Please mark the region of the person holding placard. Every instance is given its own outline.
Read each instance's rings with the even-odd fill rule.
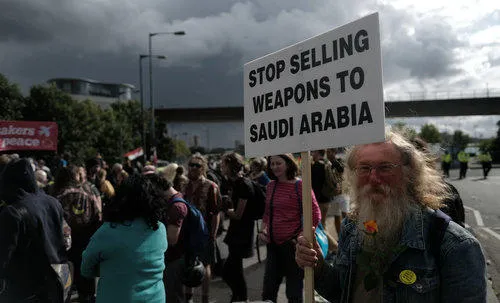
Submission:
[[[302,302],[303,281],[304,271],[298,267],[294,259],[295,249],[295,240],[302,228],[302,181],[297,178],[298,167],[292,154],[284,154],[270,157],[268,162],[272,180],[267,186],[266,205],[263,220],[262,231],[259,236],[261,240],[267,243],[267,257],[263,285],[262,299],[277,302],[278,291],[283,278],[286,277],[286,295],[289,302]],[[312,193],[313,227],[317,226],[321,219],[321,213],[313,191]]]
[[[298,265],[314,267],[316,291],[327,300],[336,302],[486,302],[486,282],[485,259],[477,239],[439,210],[443,201],[450,193],[441,175],[435,168],[428,165],[428,157],[400,134],[388,133],[384,142],[356,146],[347,154],[346,177],[351,198],[352,212],[342,223],[338,254],[332,265],[323,261],[317,242],[312,244],[300,235],[296,249],[296,261]]]

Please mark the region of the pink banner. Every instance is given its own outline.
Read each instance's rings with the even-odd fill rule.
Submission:
[[[40,150],[50,150],[57,151],[58,126],[55,122],[35,121],[0,121],[0,151]]]

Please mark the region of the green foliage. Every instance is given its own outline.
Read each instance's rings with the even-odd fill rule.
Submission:
[[[105,126],[106,131],[101,133],[100,140],[103,144],[99,144],[98,146],[108,147],[108,150],[104,150],[100,149],[103,154],[111,158],[113,162],[121,162],[124,153],[142,146],[141,138],[142,122],[141,117],[140,102],[133,100],[128,101],[122,101],[113,103],[110,108],[105,111],[108,116],[106,119],[107,123]]]
[[[460,130],[454,131],[452,145],[456,148],[460,150],[461,150],[465,149],[470,141],[470,136],[464,133]]]
[[[108,162],[121,162],[124,153],[141,146],[141,118],[140,105],[138,101],[116,102],[107,109],[102,108],[91,100],[77,101],[54,86],[36,85],[31,88],[29,96],[22,99],[22,106],[17,114],[9,114],[13,111],[7,111],[2,118],[32,121],[55,121],[58,126],[58,154],[65,153],[69,155],[69,160],[78,163],[83,163],[86,159],[95,156],[98,151],[103,155]],[[11,96],[18,96],[17,93],[11,93],[16,89],[6,90],[6,79],[2,76],[0,80],[0,100],[12,100]],[[7,104],[21,104],[11,101]]]
[[[493,161],[494,162],[496,163],[500,161],[500,121],[498,121],[496,125],[498,126],[497,136],[494,140],[491,148]]]
[[[24,104],[25,100],[18,85],[10,83],[4,75],[0,74],[0,102],[2,109],[0,112],[0,120],[18,120],[22,119],[22,114],[21,110],[26,105]]]
[[[157,149],[157,156],[159,159],[171,161],[175,159],[175,150],[174,139],[170,137],[162,137],[158,142],[156,147]]]
[[[180,140],[175,140],[174,138],[175,154],[177,159],[180,159],[189,157],[191,154],[190,150],[184,141]]]
[[[98,151],[108,163],[121,162],[124,153],[142,146],[143,120],[145,129],[145,142],[151,146],[151,135],[150,128],[151,114],[148,110],[142,115],[139,101],[114,102],[108,109],[103,109],[91,100],[78,102],[54,86],[38,85],[32,87],[27,98],[23,96],[18,86],[9,82],[7,78],[0,74],[0,103],[2,107],[0,114],[0,120],[48,121],[56,122],[58,126],[58,154],[67,154],[69,162],[82,163],[89,158],[95,156]],[[188,157],[192,153],[183,141],[174,139],[169,137],[165,123],[155,123],[155,135],[158,158],[172,161]],[[32,156],[48,158],[55,156],[53,152],[40,151],[34,152]]]
[[[391,130],[398,133],[411,140],[417,136],[417,134],[416,130],[406,125],[407,124],[401,121],[398,121],[391,126]]]
[[[482,140],[479,144],[479,148],[482,153],[491,152],[492,152],[494,148],[495,138],[491,138],[491,139]]]
[[[32,87],[30,91],[30,96],[26,98],[26,107],[23,108],[23,116],[24,120],[37,121],[53,121],[57,123],[58,127],[58,153],[70,153],[70,161],[79,155],[84,147],[85,143],[81,143],[81,134],[83,130],[77,118],[78,103],[69,96],[52,86],[48,87],[38,85]]]
[[[440,132],[441,143],[441,147],[448,149],[453,146],[453,136],[450,134],[446,132],[442,132],[441,134]]]
[[[439,131],[435,125],[431,124],[424,124],[421,129],[419,136],[427,142],[430,143],[438,143],[441,141],[441,137]]]
[[[178,161],[182,160],[186,158],[191,154],[190,150],[187,146],[184,141],[171,138],[172,137],[163,137],[158,141],[157,150],[157,155],[159,159],[171,161]]]

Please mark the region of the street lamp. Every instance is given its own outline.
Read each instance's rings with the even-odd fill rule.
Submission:
[[[141,144],[143,148],[144,157],[146,160],[146,140],[145,129],[146,131],[144,120],[144,95],[142,71],[142,59],[147,58],[151,58],[151,56],[149,55],[140,54],[139,57],[139,75],[140,87],[139,91],[140,91],[141,113]],[[157,56],[153,56],[154,58],[161,59],[166,59],[166,56],[158,55]]]
[[[155,146],[155,132],[154,128],[155,120],[154,110],[153,93],[153,88],[152,65],[152,37],[160,35],[185,35],[185,31],[176,31],[174,32],[161,32],[149,33],[148,39],[149,69],[149,85],[150,103],[152,119],[151,120],[152,147],[153,146]]]

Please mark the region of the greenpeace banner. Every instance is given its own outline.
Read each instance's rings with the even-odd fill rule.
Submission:
[[[0,121],[0,151],[38,150],[49,150],[56,151],[57,149],[58,128],[56,122],[32,121]]]
[[[379,21],[376,13],[245,64],[244,69],[244,104],[245,154],[248,157],[280,154],[288,152],[299,152],[380,141],[384,141],[384,125],[385,121],[383,97]]]

